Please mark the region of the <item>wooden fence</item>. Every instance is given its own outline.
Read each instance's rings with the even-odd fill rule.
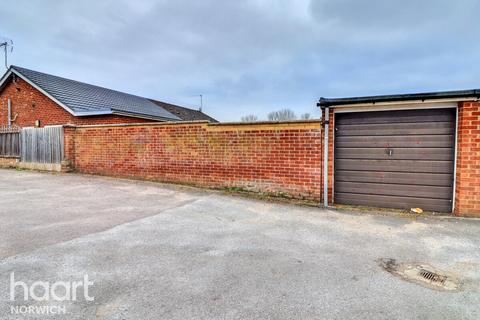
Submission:
[[[63,126],[50,126],[52,127],[36,128],[23,128],[20,135],[21,145],[20,151],[21,155],[21,162],[30,163],[60,164],[63,158],[64,151],[63,138]]]
[[[20,128],[16,127],[0,126],[0,157],[20,157]]]

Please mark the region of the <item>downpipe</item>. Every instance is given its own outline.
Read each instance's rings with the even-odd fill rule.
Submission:
[[[324,113],[324,153],[323,166],[324,164],[323,171],[323,205],[326,209],[328,206],[328,166],[329,144],[329,108],[327,107],[323,109]]]
[[[11,99],[8,99],[7,103],[8,111],[8,127],[11,127],[12,122],[11,113]]]

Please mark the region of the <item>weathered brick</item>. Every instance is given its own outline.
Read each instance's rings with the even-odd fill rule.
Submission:
[[[466,216],[480,216],[480,171],[478,170],[480,163],[480,140],[478,136],[478,130],[476,130],[480,124],[480,102],[465,102],[459,104],[458,123],[457,163],[456,182],[455,215]]]
[[[79,172],[146,179],[176,183],[182,183],[215,188],[236,188],[317,201],[320,199],[320,151],[321,147],[320,130],[318,123],[308,121],[282,124],[240,124],[236,125],[197,123],[162,123],[142,125],[84,127],[68,128],[65,133],[66,156]]]

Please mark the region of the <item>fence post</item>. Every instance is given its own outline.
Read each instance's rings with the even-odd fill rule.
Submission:
[[[65,172],[72,172],[75,168],[75,140],[76,126],[66,125],[63,128],[63,135],[64,133],[63,141],[64,155],[61,163],[62,171]]]

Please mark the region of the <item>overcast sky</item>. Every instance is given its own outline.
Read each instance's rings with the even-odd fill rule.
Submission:
[[[192,107],[198,107],[200,94],[204,95],[204,111],[221,121],[234,121],[247,114],[256,114],[263,119],[269,111],[288,107],[298,114],[305,112],[318,114],[314,103],[321,97],[337,97],[480,88],[480,1],[476,0],[255,0],[182,0],[40,1],[15,0],[2,3],[0,10],[0,35],[14,40],[14,48],[9,63],[126,92]]]

